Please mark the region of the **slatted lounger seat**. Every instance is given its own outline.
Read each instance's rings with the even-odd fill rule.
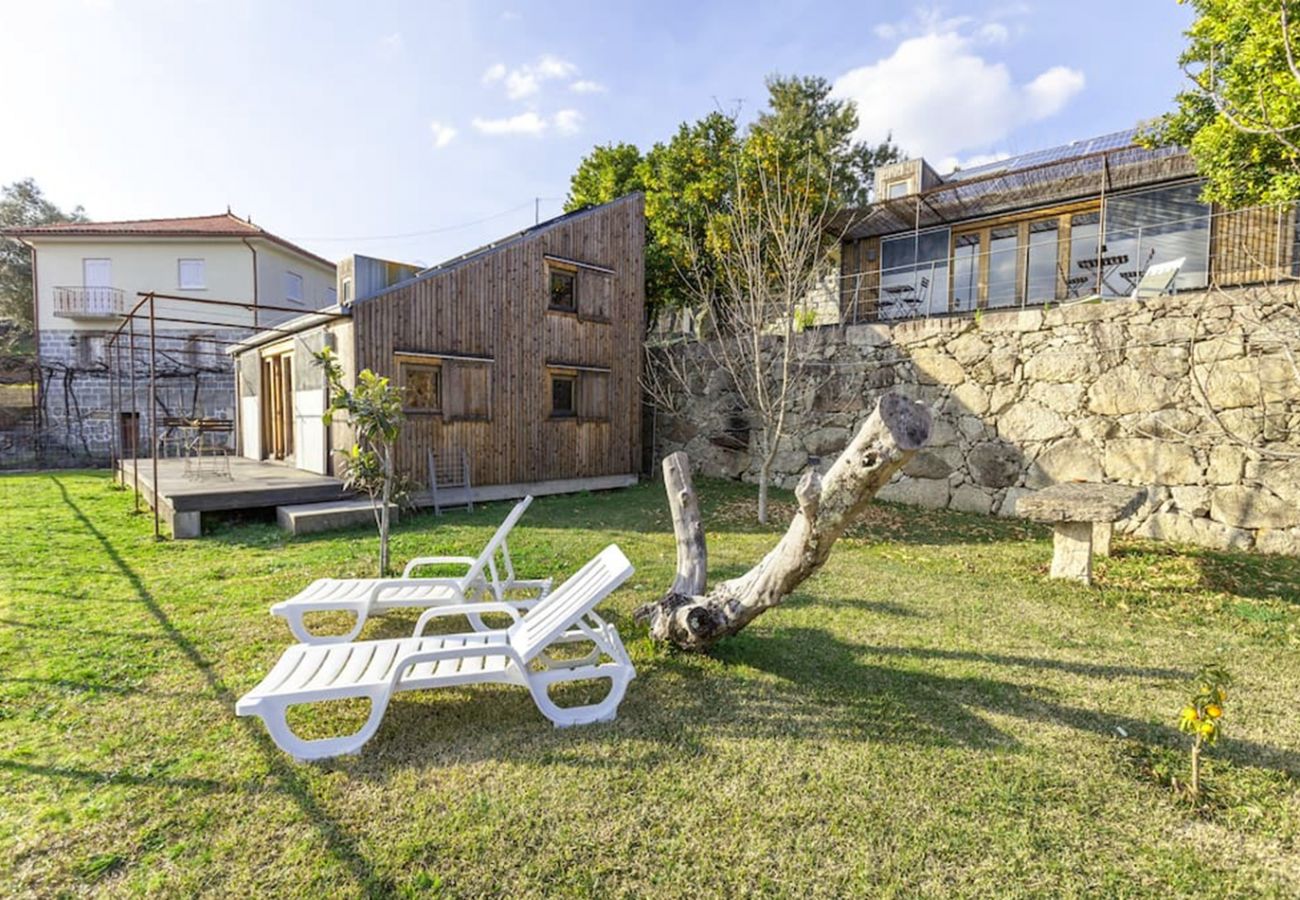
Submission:
[[[480,596],[491,596],[497,603],[508,603],[517,609],[526,609],[548,594],[552,585],[551,579],[520,579],[516,577],[508,546],[508,536],[534,498],[527,496],[515,506],[477,558],[444,556],[418,557],[407,564],[400,579],[347,579],[325,578],[314,581],[296,595],[271,607],[272,614],[285,618],[295,637],[307,644],[340,643],[355,640],[369,616],[381,614],[397,608],[422,608],[438,605],[467,603]],[[313,633],[303,620],[308,612],[347,611],[355,614],[355,623],[349,631],[339,634],[325,635]],[[457,577],[418,578],[414,573],[422,567],[430,565],[458,565],[466,567],[465,574]],[[468,615],[472,628],[482,631],[485,627],[475,611]],[[502,562],[498,571],[498,555]]]
[[[357,752],[376,731],[393,693],[475,683],[504,683],[527,687],[540,711],[558,727],[612,719],[635,671],[616,630],[595,613],[593,608],[629,578],[634,569],[618,547],[612,544],[553,592],[521,616],[512,605],[489,601],[433,607],[420,616],[413,637],[321,645],[298,644],[286,650],[265,679],[236,702],[236,714],[261,716],[277,745],[300,761]],[[372,706],[365,724],[352,735],[310,740],[300,738],[289,728],[285,714],[290,706],[350,698],[367,698]],[[510,628],[450,635],[424,636],[424,627],[436,617],[465,614],[470,610],[504,612],[516,620]],[[556,682],[607,679],[611,689],[601,702],[577,707],[559,707],[549,695],[548,688]],[[591,643],[593,650],[580,659],[555,660],[546,652],[560,644]]]

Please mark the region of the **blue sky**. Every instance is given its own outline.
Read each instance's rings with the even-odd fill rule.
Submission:
[[[1183,78],[1175,63],[1191,11],[1171,0],[1094,0],[1085,7],[1058,0],[931,5],[902,2],[798,3],[544,3],[290,2],[286,0],[0,0],[0,58],[9,84],[0,147],[0,184],[30,175],[61,205],[83,204],[94,219],[207,214],[232,209],[332,259],[355,251],[430,264],[532,223],[537,196],[543,218],[556,214],[578,159],[595,144],[624,139],[645,147],[718,106],[750,115],[764,103],[763,77],[772,72],[823,75],[860,104],[864,138],[880,140],[890,128],[904,148],[941,166],[1034,149],[1124,128],[1167,109]]]

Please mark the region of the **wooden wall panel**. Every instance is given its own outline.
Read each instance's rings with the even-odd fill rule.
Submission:
[[[633,195],[531,231],[477,255],[352,306],[357,366],[395,377],[395,351],[491,357],[491,419],[487,421],[445,421],[438,415],[411,416],[400,442],[397,465],[420,485],[426,482],[426,453],[462,447],[470,453],[473,482],[481,485],[633,473],[641,461],[641,372],[644,323],[644,213],[641,195]],[[609,422],[548,419],[548,361],[608,368]],[[582,287],[600,289],[602,317],[592,318],[579,297],[579,315],[549,312],[544,260],[547,254],[613,270],[615,274],[582,278]]]
[[[1264,282],[1289,275],[1294,239],[1294,209],[1279,211],[1279,207],[1258,207],[1236,211],[1218,211],[1213,220],[1212,233],[1211,279],[1222,287]]]

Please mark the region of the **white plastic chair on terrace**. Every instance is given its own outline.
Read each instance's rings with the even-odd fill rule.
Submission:
[[[540,711],[558,727],[612,720],[635,670],[615,628],[596,615],[593,608],[623,583],[635,571],[617,545],[611,545],[521,617],[511,605],[488,601],[431,608],[420,617],[413,637],[318,646],[299,644],[287,649],[263,681],[236,702],[236,715],[261,717],[277,745],[300,761],[358,752],[377,729],[393,693],[475,683],[509,683],[527,688]],[[372,706],[364,725],[352,735],[319,739],[301,739],[290,729],[285,715],[290,706],[351,698],[367,698]],[[470,609],[504,612],[516,619],[508,629],[424,637],[423,627],[436,616],[463,615]],[[598,703],[575,707],[560,707],[550,698],[549,687],[557,683],[608,678],[610,692]],[[594,649],[580,659],[555,660],[545,652],[559,644],[590,643]]]
[[[344,643],[356,639],[368,617],[394,609],[468,603],[481,594],[489,595],[498,603],[524,610],[549,594],[552,579],[519,579],[515,575],[507,541],[509,534],[534,499],[528,495],[514,507],[477,558],[445,556],[417,557],[407,564],[400,578],[348,579],[324,578],[314,581],[296,595],[271,607],[271,613],[283,617],[297,639],[306,644]],[[330,635],[315,634],[305,625],[304,616],[309,612],[352,611],[357,618],[353,627],[345,633]],[[466,569],[462,576],[415,578],[412,572],[429,565],[461,565]],[[467,613],[472,627],[477,631],[485,628],[476,611]],[[525,594],[521,599],[511,599],[510,595],[517,592]],[[501,570],[497,564],[498,555],[501,559]]]
[[[1163,296],[1171,292],[1173,284],[1187,257],[1181,257],[1170,261],[1150,266],[1146,269],[1131,295],[1131,299],[1143,299]]]

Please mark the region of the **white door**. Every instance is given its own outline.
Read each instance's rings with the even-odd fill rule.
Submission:
[[[104,258],[84,258],[83,263],[83,286],[85,290],[84,310],[93,315],[101,315],[113,313],[112,274],[111,260]]]

